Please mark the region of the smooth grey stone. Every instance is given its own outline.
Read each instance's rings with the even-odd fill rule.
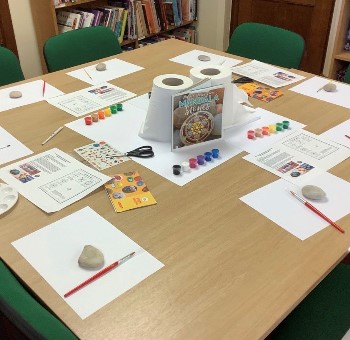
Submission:
[[[14,99],[22,97],[22,93],[19,91],[12,91],[9,93],[9,97]]]
[[[106,69],[106,64],[104,63],[100,63],[96,65],[96,70],[99,71],[105,71]]]
[[[320,188],[316,186],[312,185],[305,185],[307,186],[302,187],[301,191],[302,191],[303,196],[309,199],[314,200],[320,200],[326,197],[326,193]]]
[[[95,269],[103,266],[104,262],[104,256],[102,252],[98,249],[91,245],[85,245],[81,254],[78,260],[79,265],[84,268],[93,269]]]
[[[205,55],[199,55],[198,58],[198,60],[203,61],[210,61],[211,59],[209,56]]]
[[[328,84],[324,85],[323,89],[327,92],[335,92],[336,90],[336,84],[332,83],[326,83]]]

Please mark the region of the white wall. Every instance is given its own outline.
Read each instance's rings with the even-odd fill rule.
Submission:
[[[232,0],[197,0],[198,12],[198,21],[197,25],[198,35],[198,44],[207,47],[222,51],[226,50],[228,46],[230,25],[231,9]]]
[[[8,0],[13,26],[20,62],[25,78],[29,78],[41,75],[42,73],[41,64],[33,22],[29,0]]]

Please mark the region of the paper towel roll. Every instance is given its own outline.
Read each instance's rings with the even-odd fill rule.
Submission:
[[[211,79],[211,85],[225,85],[225,92],[223,104],[222,120],[224,129],[231,126],[238,120],[237,114],[239,113],[235,109],[233,104],[233,87],[231,81],[231,69],[227,67],[215,65],[206,65],[208,66],[195,67],[190,70],[190,76],[193,81],[196,82],[207,77]]]
[[[164,74],[154,78],[151,96],[146,118],[139,133],[139,137],[164,142],[170,142],[172,133],[171,131],[172,123],[171,125],[172,113],[172,95],[182,91],[193,85],[193,80],[186,76],[174,74]]]

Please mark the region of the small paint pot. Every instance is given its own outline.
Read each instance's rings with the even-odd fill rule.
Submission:
[[[263,128],[262,126],[262,134],[265,135],[269,135],[269,127],[268,126],[264,126]]]
[[[94,122],[98,122],[99,120],[99,118],[98,113],[95,113],[91,114],[92,121]]]
[[[219,158],[219,149],[215,149],[217,148],[213,149],[212,149],[211,153],[212,151],[212,157],[215,158]]]
[[[263,136],[262,131],[262,129],[260,128],[256,128],[255,131],[255,136],[258,137],[262,137]]]
[[[86,126],[87,125],[92,125],[92,118],[93,117],[89,116],[84,118]]]
[[[205,161],[208,162],[212,161],[212,153],[208,151],[209,152],[206,152],[204,153]]]
[[[181,166],[179,165],[173,165],[173,174],[176,175],[180,175],[181,173]]]
[[[290,122],[288,121],[284,121],[282,122],[283,126],[283,129],[289,129],[289,126]]]
[[[183,163],[182,161],[181,167],[183,172],[188,172],[190,171],[190,167],[189,162],[185,161]]]
[[[110,108],[112,114],[116,114],[117,112],[117,106],[115,105],[111,105]]]
[[[276,130],[279,131],[283,131],[283,124],[281,123],[276,123]]]
[[[204,155],[198,155],[197,157],[197,161],[198,165],[204,165],[205,161],[205,159]]]
[[[105,112],[101,110],[101,111],[98,112],[98,115],[99,119],[102,119],[100,120],[105,119]]]
[[[105,110],[104,108],[104,112],[106,117],[110,117],[111,115],[111,109],[110,108],[106,108]]]
[[[253,130],[248,130],[247,133],[247,138],[250,139],[254,139],[255,137],[255,131]]]
[[[270,126],[269,124],[269,132],[271,133],[275,133],[276,131],[276,125],[275,124],[271,124]]]
[[[197,166],[197,160],[196,158],[193,158],[189,159],[189,164],[190,168],[196,168]]]
[[[119,103],[115,106],[117,106],[117,111],[122,111],[123,109],[123,104],[121,103]]]

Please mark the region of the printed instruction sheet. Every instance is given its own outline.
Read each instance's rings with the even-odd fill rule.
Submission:
[[[242,65],[239,65],[231,68],[232,72],[239,75],[243,76],[248,77],[256,81],[270,86],[274,88],[277,88],[293,84],[305,78],[305,77],[271,65],[255,60],[251,61]]]
[[[101,84],[61,96],[53,98],[47,100],[50,104],[76,117],[82,116],[120,102],[133,97],[137,95],[133,93],[108,83],[101,83]]]
[[[82,163],[58,149],[55,148],[42,153],[9,165],[0,169],[0,178],[13,187],[31,202],[47,213],[58,211],[77,201],[101,186],[111,178],[83,164]]]
[[[308,181],[313,177],[322,173],[348,158],[350,155],[350,149],[334,142],[321,137],[304,130],[299,130],[289,135],[285,138],[274,144],[270,148],[255,155],[251,154],[244,157],[245,160],[249,161],[274,174],[291,182],[298,184],[304,183]]]

